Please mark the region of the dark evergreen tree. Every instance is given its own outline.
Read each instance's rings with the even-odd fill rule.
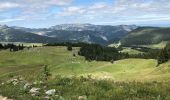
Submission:
[[[68,51],[72,51],[72,46],[70,45],[68,45],[67,48]]]
[[[3,49],[4,48],[2,44],[0,44],[0,49]]]
[[[116,48],[110,47],[103,47],[99,45],[93,44],[89,45],[91,44],[87,45],[86,45],[80,48],[80,50],[78,54],[82,56],[85,56],[86,60],[92,61],[90,60],[105,61],[118,60],[119,58],[119,54],[120,54]]]
[[[77,54],[73,53],[73,56],[76,57],[76,55]]]
[[[165,48],[167,51],[168,55],[168,59],[170,59],[170,43],[167,43],[166,47]]]
[[[168,43],[165,47],[165,48],[160,51],[159,55],[157,61],[158,59],[158,65],[166,62],[170,59],[170,44]]]

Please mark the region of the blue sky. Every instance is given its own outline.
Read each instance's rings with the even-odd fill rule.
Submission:
[[[142,25],[153,26],[170,26],[170,0],[0,0],[0,24],[6,24],[10,26],[19,26],[35,28],[41,28],[48,27],[59,24],[76,23],[87,23],[105,25],[117,25],[124,24],[129,25],[134,24],[144,26]]]

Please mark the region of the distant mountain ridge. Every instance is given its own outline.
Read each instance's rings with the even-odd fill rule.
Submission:
[[[50,38],[54,38],[59,41],[74,42],[80,42],[95,43],[105,45],[115,42],[119,41],[122,37],[126,36],[128,33],[129,32],[137,28],[137,26],[133,25],[120,25],[116,26],[106,25],[102,25],[84,24],[63,24],[59,25],[53,26],[49,28],[46,28],[34,29],[19,27],[13,27],[13,28],[36,34],[43,36],[49,37]]]
[[[170,41],[170,28],[150,27],[140,27],[133,25],[117,25],[119,26],[103,25],[83,24],[63,24],[59,25],[53,26],[49,28],[43,28],[35,29],[20,27],[9,27],[5,25],[0,25],[0,41],[3,42],[22,42],[47,43],[68,42],[79,42],[94,43],[103,45],[107,45],[120,41],[122,45],[128,45],[126,46],[133,45],[143,45],[159,43],[163,41]]]
[[[46,43],[53,42],[56,41],[52,38],[47,37],[43,36],[28,32],[18,29],[15,29],[11,27],[9,27],[5,25],[0,25],[0,42],[26,42],[30,43],[28,42],[32,43],[30,42],[37,43]]]
[[[119,28],[123,29],[127,31],[132,31],[132,30],[137,28],[137,26],[135,25],[120,25],[116,26],[106,25],[100,25],[86,24],[60,24],[62,25],[58,25],[50,27],[50,29],[59,30],[75,31],[82,31],[86,30],[93,31],[101,31],[99,32],[104,31],[111,27],[111,28],[116,29],[114,28]]]
[[[121,40],[122,44],[125,45],[141,45],[154,44],[159,43],[163,41],[170,41],[170,28],[166,27],[168,28],[152,27],[140,27],[132,31],[126,36],[122,39]]]
[[[104,44],[108,44],[112,43],[116,41],[118,41],[123,37],[127,35],[128,33],[129,32],[137,28],[137,26],[133,25],[123,25],[115,26],[105,25],[101,25],[83,24],[65,24],[61,25],[57,25],[50,28],[51,29],[54,31],[48,32],[45,35],[47,36],[59,38],[66,38],[68,40],[73,41],[71,40],[78,41],[92,43]]]

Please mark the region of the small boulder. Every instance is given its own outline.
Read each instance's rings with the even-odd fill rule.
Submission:
[[[52,89],[45,92],[47,95],[55,95],[56,91],[55,89]]]
[[[12,82],[13,85],[16,85],[20,82],[17,81]]]
[[[45,100],[50,100],[50,97],[49,96],[45,96],[44,99]]]
[[[18,79],[11,79],[6,82],[9,83],[15,84],[19,82]]]
[[[36,81],[32,83],[35,85],[37,85],[39,83]]]
[[[85,96],[80,96],[79,95],[78,100],[87,100],[87,96],[83,95]]]
[[[30,83],[26,83],[24,86],[24,90],[29,89],[30,89],[32,85]]]
[[[6,83],[2,82],[1,85],[4,85]]]
[[[29,91],[32,95],[33,96],[38,96],[40,94],[39,90],[40,92],[40,88],[37,88],[33,87],[33,89],[32,87],[30,91]]]

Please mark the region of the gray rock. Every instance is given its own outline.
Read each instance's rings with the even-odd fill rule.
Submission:
[[[87,100],[87,96],[83,95],[85,96],[80,96],[79,95],[78,100]]]
[[[8,83],[18,83],[19,82],[18,79],[11,79],[6,82]]]
[[[55,89],[52,89],[45,92],[47,95],[55,95],[56,91]]]
[[[12,82],[13,85],[16,85],[20,82],[17,81]]]
[[[37,85],[39,83],[36,81],[32,83],[35,85]]]
[[[39,90],[40,92],[40,88],[36,88],[34,87],[32,88],[31,88],[29,92],[30,92],[32,96],[38,96],[40,94]]]
[[[6,83],[2,82],[1,85],[4,85]]]
[[[45,100],[50,100],[50,97],[49,96],[45,96],[44,99]]]
[[[29,89],[30,89],[32,85],[30,83],[26,83],[24,86],[24,90]]]

